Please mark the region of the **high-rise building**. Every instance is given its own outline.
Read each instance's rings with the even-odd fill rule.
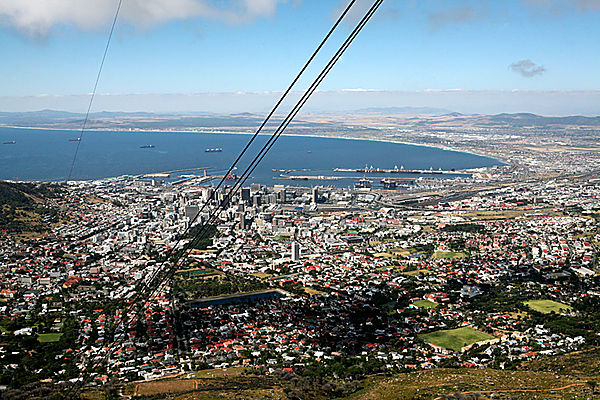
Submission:
[[[292,243],[291,252],[291,257],[292,261],[299,261],[300,259],[300,247],[299,243],[295,242]]]
[[[186,217],[190,219],[190,221],[194,219],[198,215],[199,211],[199,207],[197,206],[191,206],[187,205],[189,206],[185,206],[185,210],[184,212]]]
[[[252,183],[250,188],[252,193],[255,194],[258,192],[260,192],[262,188],[262,185],[256,183]]]
[[[251,200],[251,192],[250,188],[242,188],[241,191],[241,197],[242,201],[249,203]]]
[[[201,198],[203,202],[207,202],[213,198],[213,189],[209,187],[207,188],[203,188],[202,191]]]
[[[318,189],[317,187],[313,187],[312,190],[311,202],[315,204],[318,202]]]
[[[286,189],[282,186],[284,185],[277,185],[280,186],[275,188],[275,193],[277,197],[277,202],[281,203],[285,203],[286,201]]]

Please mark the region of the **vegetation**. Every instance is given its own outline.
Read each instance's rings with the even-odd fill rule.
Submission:
[[[6,363],[16,365],[15,369],[0,375],[0,385],[6,385],[13,388],[22,388],[27,387],[46,378],[55,378],[58,371],[63,371],[62,376],[71,377],[79,373],[71,358],[56,358],[57,355],[62,354],[64,350],[76,346],[77,331],[77,320],[69,316],[64,319],[60,332],[37,334],[39,331],[46,332],[53,326],[55,317],[46,315],[28,319],[19,317],[13,319],[5,317],[0,318],[1,331],[9,333],[2,335],[2,342],[12,351],[6,354],[4,359]],[[14,335],[13,332],[25,328],[31,328],[33,335]]]
[[[233,275],[227,275],[221,279],[206,279],[208,280],[190,278],[186,279],[179,277],[176,281],[176,290],[186,299],[199,299],[207,297],[218,296],[259,290],[268,288],[268,285],[259,279],[246,279]]]
[[[474,343],[495,338],[493,336],[481,331],[468,327],[456,328],[458,329],[437,331],[421,335],[419,336],[426,341],[435,345],[456,351],[460,351],[464,347]]]
[[[324,294],[324,292],[312,288],[306,287],[304,287],[304,291],[309,295],[311,295],[311,296]]]
[[[36,201],[46,198],[54,197],[58,194],[62,193],[63,189],[59,186],[55,184],[29,183],[15,183],[0,181],[0,201],[3,205],[7,205],[15,207],[20,207],[32,205]]]
[[[45,333],[43,334],[38,334],[38,341],[41,343],[50,343],[57,342],[61,339],[62,333]]]
[[[407,276],[411,276],[431,274],[431,271],[430,271],[426,269],[419,269],[411,270],[407,268],[402,273],[402,274]]]
[[[450,224],[443,227],[441,231],[450,232],[457,232],[478,233],[485,233],[485,228],[483,225],[464,223],[460,224]]]
[[[432,258],[437,259],[457,259],[464,258],[466,257],[465,253],[461,252],[445,251],[436,251],[432,256]]]
[[[549,300],[530,300],[525,302],[527,306],[534,310],[545,314],[549,314],[553,312],[557,313],[557,314],[565,312],[572,312],[572,307],[555,301]]]
[[[388,400],[402,399],[407,400],[431,400],[435,399],[444,400],[485,400],[489,399],[508,400],[516,399],[523,400],[544,399],[559,400],[589,399],[596,398],[592,393],[591,387],[586,381],[594,381],[595,377],[578,377],[567,375],[558,375],[554,373],[525,370],[521,371],[512,371],[488,369],[443,369],[438,369],[399,374],[389,377],[377,376],[371,377],[366,381],[364,389],[347,398],[353,400],[365,400],[369,399]]]
[[[185,236],[186,239],[195,239],[193,246],[194,249],[204,250],[213,245],[213,238],[218,232],[214,225],[210,225],[206,227],[202,224],[194,225]]]
[[[420,301],[415,301],[413,304],[418,307],[423,308],[436,308],[439,306],[438,303],[433,302],[429,300],[418,300]]]
[[[57,214],[56,210],[44,206],[44,202],[49,199],[54,198],[61,194],[63,190],[60,186],[53,184],[19,183],[13,183],[0,181],[0,231],[13,235],[17,235],[29,233],[42,234],[48,231],[50,223],[56,220]]]
[[[414,246],[414,247],[410,249],[410,254],[422,253],[423,254],[428,257],[430,257],[433,253],[435,249],[433,244],[432,243],[429,243],[421,245]]]
[[[546,357],[523,364],[519,370],[478,369],[462,368],[442,368],[384,375],[384,374],[355,375],[355,380],[349,372],[361,371],[361,361],[339,359],[330,367],[309,364],[305,368],[283,373],[277,372],[267,375],[263,371],[238,368],[202,370],[185,379],[171,379],[131,384],[125,387],[124,394],[142,399],[174,398],[179,400],[227,398],[264,399],[322,399],[340,398],[351,400],[393,399],[420,400],[446,399],[461,400],[510,399],[531,400],[536,399],[569,400],[598,398],[598,383],[600,379],[600,349],[595,349],[566,355]],[[334,374],[339,378],[325,378]]]
[[[468,306],[471,310],[480,310],[486,313],[503,313],[518,312],[523,310],[526,308],[523,302],[527,300],[527,298],[517,292],[515,293],[508,292],[505,288],[500,285],[488,286],[490,285],[481,288],[484,289],[482,294],[474,298]],[[459,289],[463,285],[459,283],[454,289]],[[451,281],[449,287],[450,287],[457,282]]]

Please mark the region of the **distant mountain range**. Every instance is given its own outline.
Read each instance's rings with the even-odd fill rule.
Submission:
[[[366,115],[371,120],[379,115],[391,117],[425,126],[429,125],[435,126],[443,124],[460,123],[493,127],[552,127],[577,126],[600,127],[600,117],[570,116],[543,116],[527,113],[487,115],[467,115],[443,109],[424,107],[387,107],[385,108],[368,108],[355,111],[354,116]],[[265,116],[248,113],[225,115],[198,112],[194,113],[103,112],[90,113],[88,124],[89,129],[134,129],[147,130],[205,128],[210,129],[227,128],[247,130],[257,128]],[[85,114],[51,110],[28,112],[0,112],[0,125],[11,126],[60,128],[69,129],[79,129],[84,121]],[[295,121],[293,125],[297,129],[307,129],[318,128],[324,130],[344,127],[344,114],[340,114],[336,122],[328,122],[319,118],[316,113],[311,116]],[[282,117],[275,117],[270,124],[277,124]],[[357,125],[353,122],[355,129]]]
[[[356,110],[357,113],[384,114],[392,115],[438,115],[449,114],[453,112],[447,109],[424,107],[377,107],[375,108],[367,108]]]
[[[596,117],[576,116],[565,116],[561,117],[555,116],[544,116],[528,113],[521,113],[509,114],[505,113],[493,115],[465,115],[458,113],[443,114],[444,119],[428,120],[426,118],[425,122],[429,122],[435,124],[444,123],[449,121],[470,123],[476,125],[498,126],[519,128],[517,127],[544,127],[587,126],[600,126],[600,116]]]
[[[264,121],[264,116],[247,113],[224,115],[200,112],[187,113],[105,112],[90,113],[86,127],[91,130],[152,130],[157,131],[175,130],[190,131],[201,130],[214,131],[247,132],[254,131]],[[24,127],[79,130],[82,126],[86,114],[51,110],[42,110],[30,112],[0,112],[0,126]],[[340,128],[340,123],[330,123],[321,121],[315,122],[299,119],[292,122],[287,132],[308,132],[319,128],[324,130],[333,131]],[[274,116],[269,123],[269,127],[277,125],[282,121],[282,116]]]
[[[494,121],[509,123],[515,125],[600,125],[600,116],[595,117],[575,116],[553,117],[548,117],[527,113],[509,114],[504,113],[487,117]]]
[[[104,112],[89,113],[88,127],[93,128],[146,129],[168,129],[174,127],[184,128],[199,127],[245,127],[256,126],[260,121],[259,117],[248,114],[227,115],[223,116],[207,113],[171,113],[167,114],[143,112]],[[0,125],[7,125],[38,127],[62,127],[67,128],[80,127],[86,114],[51,110],[42,110],[30,112],[0,112]]]

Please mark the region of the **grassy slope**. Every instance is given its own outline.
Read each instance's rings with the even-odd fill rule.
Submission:
[[[431,400],[458,393],[479,392],[482,399],[513,400],[548,399],[563,400],[600,399],[600,392],[593,393],[587,382],[600,383],[600,348],[558,356],[550,356],[524,363],[518,371],[510,371],[483,369],[437,369],[396,375],[390,378],[372,377],[367,381],[365,389],[347,399],[355,400],[382,399]]]
[[[547,372],[514,371],[463,369],[438,369],[397,375],[390,378],[372,378],[367,384],[366,389],[348,398],[354,400],[390,400],[395,399],[418,400],[428,400],[449,398],[456,399],[466,397],[454,397],[455,393],[469,394],[480,393],[479,399],[516,399],[523,400],[528,399],[591,399],[586,391],[585,382],[574,377],[557,375]],[[563,390],[550,390],[550,389],[567,387]]]
[[[379,376],[368,377],[363,389],[345,399],[350,400],[387,400],[395,399],[418,400],[433,400],[460,393],[464,394],[476,392],[481,394],[480,399],[515,400],[551,399],[558,400],[600,399],[600,393],[592,393],[587,382],[600,382],[600,348],[566,355],[548,357],[523,364],[520,370],[510,371],[483,369],[437,369],[397,374],[389,377]],[[161,383],[142,382],[129,384],[124,391],[124,395],[152,395],[156,398],[164,398],[167,393],[180,392],[187,389],[192,385],[200,390],[170,397],[178,400],[207,399],[231,399],[235,398],[258,399],[286,399],[284,388],[292,386],[289,381],[282,381],[272,377],[244,377],[240,369],[203,371],[189,376],[185,379],[168,380]],[[324,399],[308,393],[306,398]]]
[[[57,196],[63,191],[57,185],[29,183],[15,183],[0,181],[0,230],[26,237],[33,232],[39,234],[45,232],[48,228],[48,224],[43,221],[43,217],[48,214],[48,210],[41,208],[40,204],[44,202],[44,199]]]

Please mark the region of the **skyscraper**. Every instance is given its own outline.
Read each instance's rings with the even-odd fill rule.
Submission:
[[[250,188],[242,188],[241,191],[241,197],[242,201],[249,203],[250,203],[251,199],[251,192]]]
[[[299,243],[295,242],[292,243],[291,252],[291,257],[292,261],[299,261],[300,259],[300,247]]]

